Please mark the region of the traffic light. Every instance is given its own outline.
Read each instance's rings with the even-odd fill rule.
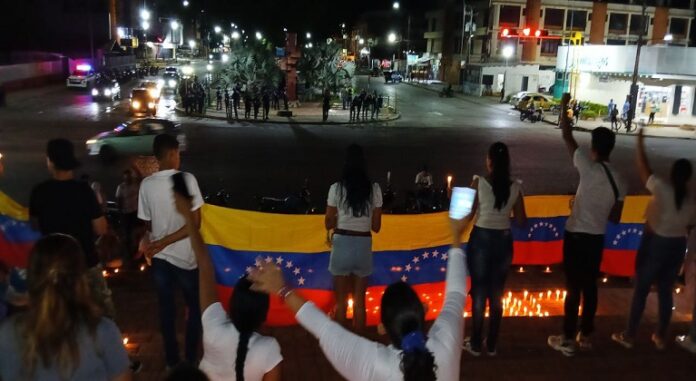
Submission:
[[[548,30],[533,29],[529,27],[527,27],[518,32],[516,29],[504,28],[500,30],[500,38],[521,38],[523,39],[528,38],[548,38],[549,35]]]
[[[505,38],[518,37],[518,33],[516,29],[504,28],[500,30],[500,37]]]
[[[528,27],[523,29],[523,36],[525,37],[529,37],[531,32],[531,29]]]

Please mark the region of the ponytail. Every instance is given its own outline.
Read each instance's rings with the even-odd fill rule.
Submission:
[[[236,381],[244,381],[244,366],[248,351],[248,344],[253,331],[245,331],[239,333],[239,340],[237,350],[235,366]]]
[[[421,331],[412,331],[402,338],[401,344],[402,350],[402,357],[400,367],[404,375],[404,381],[436,381],[436,376],[435,371],[436,367],[434,357],[427,349],[425,345],[425,339]]]
[[[503,142],[496,142],[489,148],[488,157],[491,166],[490,175],[492,189],[495,197],[494,208],[500,211],[507,203],[510,196],[510,187],[511,183],[510,174],[510,160],[508,148]]]
[[[692,175],[692,167],[690,162],[685,159],[678,159],[673,165],[671,173],[671,180],[674,191],[676,209],[680,210],[687,196],[688,190],[688,183]]]

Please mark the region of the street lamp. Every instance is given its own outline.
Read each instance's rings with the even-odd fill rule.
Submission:
[[[669,41],[673,41],[673,35],[671,34],[666,34],[664,37],[664,41],[671,42]]]
[[[364,45],[365,41],[364,38],[360,38],[359,40],[359,44],[362,45]]]
[[[196,46],[196,41],[194,40],[190,40],[189,39],[188,44],[191,49],[194,49]]]
[[[395,10],[399,10],[400,8],[400,3],[397,1],[396,0],[393,4],[393,9]]]
[[[257,40],[261,40],[263,37],[261,33],[262,32],[258,32],[258,30],[255,34],[255,36]]]
[[[189,1],[188,0],[184,0],[183,2],[183,6],[186,7],[190,6],[189,5]]]
[[[174,31],[178,30],[179,26],[179,24],[177,20],[172,20],[170,24],[171,29]]]
[[[217,34],[221,33],[222,29],[220,26],[215,26],[214,28],[214,32]]]
[[[221,57],[222,62],[225,63],[229,61],[229,55],[227,54],[222,54]]]
[[[150,26],[150,23],[148,21],[144,20],[141,22],[141,26],[143,30],[148,30]]]
[[[307,39],[311,39],[311,34],[310,32],[306,32],[306,37]]]
[[[211,72],[213,69],[213,65],[211,64],[207,64],[206,66],[206,70],[209,72]]]
[[[505,68],[503,80],[503,87],[502,91],[505,92],[505,86],[507,74],[508,61],[512,56],[514,53],[514,49],[511,45],[507,45],[503,47],[502,51],[502,55],[505,59]]]
[[[143,8],[140,12],[140,17],[141,19],[146,21],[150,19],[151,15],[149,10]]]
[[[236,30],[232,32],[231,37],[232,39],[237,40],[240,38],[240,33]]]
[[[392,32],[388,35],[388,42],[391,44],[395,43],[397,39],[396,33]]]

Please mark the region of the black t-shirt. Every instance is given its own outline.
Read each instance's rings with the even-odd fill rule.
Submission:
[[[100,218],[103,214],[94,192],[86,182],[74,180],[49,180],[34,187],[30,199],[30,216],[38,220],[39,227],[42,234],[61,233],[71,235],[80,243],[85,254],[86,265],[91,268],[98,264],[98,260],[95,248],[95,236],[92,225],[92,220]]]

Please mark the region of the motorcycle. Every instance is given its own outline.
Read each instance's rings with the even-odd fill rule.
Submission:
[[[311,214],[316,212],[316,208],[312,205],[311,194],[308,188],[308,179],[305,179],[303,187],[298,193],[292,193],[282,197],[261,196],[257,197],[258,209],[259,211],[264,212],[286,214]]]
[[[534,123],[542,120],[543,118],[543,112],[540,108],[535,110],[531,109],[532,108],[528,108],[520,111],[520,121],[525,121],[523,120],[527,119],[532,123]]]

